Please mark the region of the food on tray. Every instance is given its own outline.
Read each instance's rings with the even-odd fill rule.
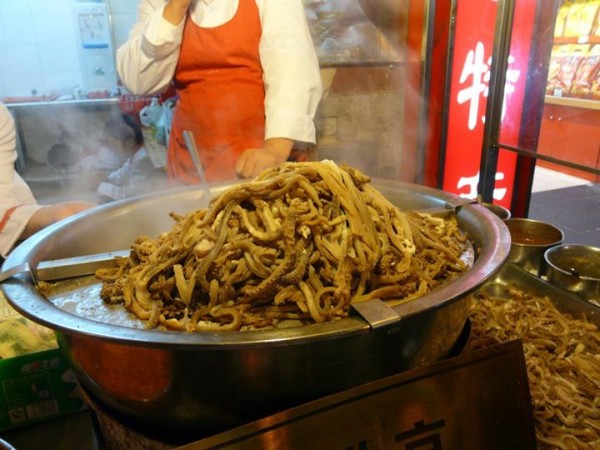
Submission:
[[[233,186],[211,201],[208,207],[175,219],[175,226],[155,239],[141,235],[132,246],[130,257],[122,259],[116,268],[101,270],[96,274],[103,282],[101,297],[108,303],[123,303],[125,307],[147,322],[147,326],[192,331],[253,329],[329,321],[348,316],[350,303],[377,298],[394,303],[409,301],[456,277],[467,269],[468,263],[462,258],[469,245],[466,235],[460,231],[455,217],[442,219],[426,214],[401,211],[370,185],[370,179],[357,170],[328,161],[318,162],[288,163],[263,172],[254,181]]]
[[[558,310],[549,298],[536,296],[513,288],[507,293],[510,298],[493,296],[482,291],[478,293],[470,314],[472,334],[466,351],[486,347],[518,338],[522,339],[533,405],[533,412],[539,449],[585,449],[600,448],[600,332],[596,325],[583,318],[575,318]]]

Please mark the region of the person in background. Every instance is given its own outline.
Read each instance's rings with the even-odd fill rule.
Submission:
[[[79,169],[87,172],[104,174],[105,175],[120,168],[132,155],[141,145],[135,143],[131,127],[127,122],[136,122],[131,116],[124,114],[118,114],[110,117],[104,125],[99,148],[95,150],[80,160],[77,165]]]
[[[315,144],[314,116],[322,93],[322,88],[318,61],[306,19],[302,0],[140,0],[138,20],[127,41],[117,51],[117,69],[124,87],[136,95],[150,95],[163,91],[173,82],[179,98],[174,112],[168,152],[167,171],[170,179],[189,184],[197,184],[199,177],[182,136],[184,130],[193,132],[207,179],[211,181],[230,180],[237,176],[247,178],[257,175],[263,169],[274,166],[287,160],[295,143]]]
[[[6,257],[16,243],[26,238],[49,225],[88,208],[95,206],[94,203],[79,201],[66,202],[53,205],[39,205],[33,195],[29,187],[15,170],[14,165],[17,158],[15,124],[12,116],[4,104],[0,103],[0,254],[2,258]]]
[[[106,146],[119,155],[125,155],[126,159],[122,166],[107,175],[106,180],[100,183],[97,192],[102,202],[123,199],[135,195],[139,195],[157,190],[158,183],[164,176],[164,171],[154,166],[144,145],[144,138],[141,126],[130,114],[120,114],[109,118],[104,128],[103,138]]]

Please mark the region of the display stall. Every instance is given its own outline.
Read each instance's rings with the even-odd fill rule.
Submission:
[[[598,17],[600,2],[591,0],[576,2],[563,1],[557,14],[550,60],[544,111],[540,132],[539,152],[554,159],[567,161],[577,166],[567,168],[556,163],[541,161],[540,165],[596,182],[600,181],[598,173],[576,170],[578,166],[600,169],[600,131],[598,127],[600,120],[600,23]]]

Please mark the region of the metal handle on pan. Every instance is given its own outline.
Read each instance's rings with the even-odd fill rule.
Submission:
[[[364,320],[368,322],[372,330],[385,326],[387,326],[393,323],[401,320],[401,316],[391,307],[386,303],[379,299],[374,299],[351,304],[351,306]]]
[[[19,274],[26,274],[31,277],[33,282],[37,285],[37,281],[36,276],[34,272],[31,268],[29,263],[23,263],[2,271],[0,273],[0,283],[3,282],[12,277]]]

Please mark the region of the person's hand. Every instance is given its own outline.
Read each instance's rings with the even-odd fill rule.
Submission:
[[[82,211],[96,206],[95,203],[80,201],[72,201],[53,205],[45,206],[34,213],[28,223],[20,237],[21,240],[26,238],[46,227],[52,224],[68,217]]]
[[[169,0],[166,5],[163,11],[163,18],[169,22],[174,25],[178,25],[182,22],[185,17],[190,4],[192,0]]]
[[[293,145],[293,141],[289,139],[279,138],[267,139],[262,148],[251,148],[244,150],[236,164],[236,173],[239,178],[251,178],[259,174],[262,170],[273,167],[286,161],[290,154]]]

